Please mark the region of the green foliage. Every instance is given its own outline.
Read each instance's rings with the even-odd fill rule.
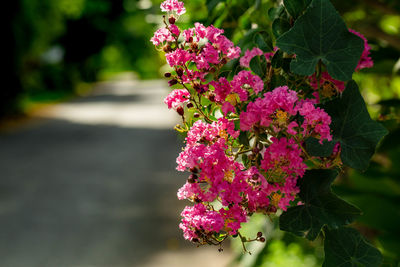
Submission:
[[[277,38],[289,30],[291,26],[289,22],[286,18],[279,17],[273,21],[272,28],[273,33],[276,38]]]
[[[305,68],[299,67],[297,72],[292,68],[293,73],[310,75],[315,72],[315,66],[321,60],[332,77],[346,81],[352,78],[356,81],[368,105],[368,109],[373,119],[379,118],[390,132],[379,146],[378,151],[369,164],[370,159],[379,141],[386,132],[382,127],[371,119],[356,85],[350,82],[342,97],[331,100],[327,104],[335,111],[328,111],[335,125],[353,121],[345,127],[350,131],[353,126],[360,127],[355,136],[345,135],[334,129],[334,142],[319,144],[317,139],[306,140],[306,151],[312,156],[330,156],[335,142],[348,143],[347,152],[340,157],[345,164],[364,170],[363,172],[345,168],[333,185],[333,190],[342,198],[354,204],[362,210],[363,214],[352,225],[371,241],[383,253],[385,266],[397,266],[400,261],[399,255],[400,243],[397,237],[400,233],[398,229],[400,214],[398,203],[400,199],[400,165],[395,163],[400,161],[399,125],[400,119],[400,110],[398,103],[400,88],[399,67],[394,66],[400,55],[400,42],[397,23],[400,6],[397,0],[367,1],[348,1],[332,0],[333,5],[338,9],[349,26],[365,35],[372,48],[371,55],[374,61],[374,68],[352,74],[362,49],[360,39],[348,33],[344,23],[328,1],[314,1],[313,6],[321,2],[325,12],[320,20],[330,31],[320,30],[312,31],[316,24],[314,19],[304,20],[309,16],[311,7],[305,10],[303,4],[311,1],[284,0],[284,5],[278,5],[278,1],[261,1],[261,6],[256,12],[250,4],[246,10],[247,1],[229,0],[220,5],[219,11],[213,10],[213,18],[210,22],[218,21],[219,25],[223,27],[228,26],[234,28],[230,33],[241,46],[243,51],[256,45],[265,52],[270,52],[267,40],[275,40],[271,29],[273,21],[279,18],[286,19],[293,27],[281,36],[278,41],[295,31],[299,47],[293,47],[294,52],[281,48],[286,52],[296,54],[293,65],[302,63]],[[325,55],[319,52],[318,41],[324,41],[325,48],[334,49],[335,56],[324,62],[322,60]],[[270,84],[272,88],[287,84],[287,76],[281,72],[273,76]],[[261,266],[267,259],[267,255],[273,252],[267,248],[257,254],[258,260],[252,265],[244,266]],[[275,68],[283,67],[288,55],[278,53],[273,60]],[[245,17],[257,27],[252,29],[247,25],[232,22],[232,16],[237,16],[238,20]],[[352,120],[358,114],[348,112],[360,105],[363,119]],[[330,243],[325,243],[327,260],[337,248],[331,248]],[[353,235],[357,231],[345,228],[352,240],[359,240],[360,234]],[[363,132],[366,125],[375,129],[371,135]],[[361,241],[361,247],[376,255],[377,250],[372,250]],[[347,45],[351,45],[353,52],[345,53],[341,52]],[[318,246],[318,242],[303,243],[302,247]],[[299,24],[304,27],[306,35],[294,28]],[[338,104],[343,103],[347,99],[347,105],[341,113]],[[242,12],[238,15],[229,9],[234,6]],[[355,100],[347,98],[346,93],[349,88],[353,96]],[[351,248],[355,242],[351,242],[345,250],[351,254]],[[371,265],[378,266],[380,261],[371,260]],[[300,58],[300,63],[296,63],[303,50],[304,60]],[[326,234],[335,230],[324,227]],[[253,33],[262,32],[262,39]],[[308,45],[314,45],[316,49],[308,49]],[[323,10],[313,13],[320,16]],[[348,261],[342,266],[352,266]],[[327,41],[320,34],[327,34]],[[348,114],[347,118],[342,117],[343,112]],[[332,62],[340,67],[332,66]],[[334,19],[338,24],[331,23]],[[293,228],[297,227],[294,220]],[[352,138],[357,142],[352,144]],[[283,259],[288,256],[282,254]],[[361,127],[362,122],[367,124]]]
[[[287,53],[296,54],[296,59],[292,60],[291,65],[291,71],[300,75],[312,75],[315,71],[317,64],[321,61],[324,63],[330,75],[335,79],[345,81],[350,80],[363,50],[363,41],[358,37],[348,32],[347,27],[329,0],[313,0],[313,1],[303,16],[298,19],[290,30],[278,38],[277,42],[277,46]]]
[[[361,236],[359,232],[354,229],[341,227],[341,228],[325,231],[325,240],[324,244],[325,254],[325,259],[323,267],[350,266],[362,266],[369,267],[380,266],[382,261],[382,257],[379,251],[371,245],[365,241],[365,239]]]
[[[356,217],[360,215],[360,210],[352,205],[339,198],[331,192],[330,186],[332,182],[337,176],[337,172],[333,170],[308,170],[300,182],[300,191],[299,196],[303,203],[303,205],[292,207],[282,214],[280,218],[280,230],[288,231],[300,236],[304,236],[310,240],[315,240],[324,225],[334,228],[351,223]]]
[[[273,47],[271,38],[270,37],[267,32],[259,32],[261,33],[256,33],[254,36],[254,42],[257,46],[259,48],[263,51],[265,52],[269,52],[273,51]]]
[[[333,151],[335,144],[335,142],[329,142],[325,140],[322,144],[320,144],[318,139],[314,138],[310,137],[312,138],[309,138],[305,141],[306,149],[309,154],[309,155],[319,157],[327,157],[331,155]]]
[[[249,66],[250,64],[250,69],[256,74],[260,77],[263,78],[265,77],[266,64],[265,57],[260,58],[258,55],[251,60]]]
[[[381,139],[387,134],[387,130],[381,125],[371,119],[366,108],[364,100],[359,92],[357,84],[351,80],[347,85],[345,90],[341,97],[328,102],[323,105],[324,110],[326,110],[332,119],[331,128],[333,132],[333,136],[336,141],[340,141],[341,147],[341,158],[344,164],[359,170],[365,170],[368,166],[370,158],[374,154],[376,146]]]
[[[296,18],[300,16],[308,6],[311,2],[311,0],[284,0],[284,5],[289,14],[294,18]]]

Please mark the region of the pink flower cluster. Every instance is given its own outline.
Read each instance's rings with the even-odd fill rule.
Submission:
[[[314,160],[304,150],[304,141],[310,137],[319,138],[320,142],[324,140],[332,140],[330,129],[331,118],[324,110],[316,106],[316,100],[308,99],[286,86],[281,86],[271,90],[272,84],[266,74],[264,80],[249,69],[249,62],[256,56],[264,56],[268,62],[277,50],[270,53],[265,53],[257,47],[246,51],[240,59],[241,50],[223,35],[224,31],[211,25],[207,27],[200,23],[195,23],[193,28],[181,30],[175,24],[176,20],[173,16],[164,21],[166,27],[157,31],[151,40],[156,47],[165,52],[166,60],[172,71],[165,73],[171,86],[179,85],[181,89],[174,89],[164,100],[169,109],[175,109],[183,120],[183,125],[175,128],[186,136],[184,148],[176,159],[178,171],[186,171],[190,173],[186,182],[177,192],[178,198],[191,201],[195,205],[186,207],[181,214],[182,220],[179,226],[183,231],[186,239],[202,244],[219,244],[228,236],[238,234],[242,224],[254,213],[274,214],[278,209],[285,210],[298,202],[297,195],[300,192],[296,182],[305,174],[307,160]],[[180,15],[185,11],[182,3],[175,0],[167,0],[161,4],[162,10]],[[229,61],[238,58],[242,69],[228,78],[220,74]],[[330,77],[323,73],[323,78],[335,83]],[[274,72],[271,64],[267,64],[269,69],[272,76]],[[335,159],[331,161],[323,159],[327,166]],[[184,110],[185,105],[189,108],[189,112]],[[262,241],[259,236],[255,240]]]
[[[253,75],[250,71],[242,70],[238,74],[234,76],[232,81],[230,83],[226,78],[222,77],[217,81],[212,81],[208,84],[214,87],[215,101],[223,105],[221,110],[226,114],[230,112],[235,112],[234,105],[225,99],[230,95],[238,96],[240,101],[247,101],[250,93],[251,88],[255,95],[262,91],[264,87],[264,84],[260,77],[256,75]]]
[[[183,104],[188,103],[190,98],[190,93],[185,89],[175,89],[169,94],[165,97],[164,102],[168,107],[168,109],[172,109],[177,110],[178,107],[183,107]]]
[[[184,8],[184,3],[176,0],[167,0],[162,3],[161,3],[160,7],[163,12],[176,12],[177,15],[181,15],[185,13],[186,11],[185,6]]]
[[[257,98],[254,102],[250,102],[247,107],[247,111],[240,113],[240,126],[241,130],[246,131],[254,130],[254,128],[264,127],[267,128],[271,126],[271,130],[277,133],[285,129],[291,135],[301,134],[305,137],[312,136],[319,136],[322,143],[323,139],[332,140],[329,125],[331,122],[330,116],[323,110],[317,107],[310,101],[299,101],[296,91],[289,90],[287,86],[283,86],[274,89],[273,91],[265,93],[263,98]],[[304,119],[299,132],[295,130],[299,125],[294,119],[294,117],[298,112]]]
[[[237,138],[239,133],[235,131],[233,123],[221,118],[211,124],[204,123],[200,120],[196,121],[188,133],[186,140],[186,146],[177,159],[179,171],[190,170],[192,173],[186,183],[178,192],[178,199],[188,199],[197,203],[196,208],[186,208],[182,214],[183,218],[180,228],[184,230],[184,237],[194,241],[202,240],[211,233],[217,234],[220,230],[234,236],[240,227],[240,223],[247,221],[247,214],[255,212],[274,212],[278,208],[285,210],[294,199],[299,190],[296,184],[297,178],[303,175],[306,167],[301,156],[301,150],[293,140],[271,138],[272,144],[264,151],[264,158],[261,162],[261,166],[266,172],[268,177],[263,176],[255,166],[247,169],[227,153],[228,148],[227,143],[231,140]],[[200,204],[209,207],[216,199],[224,206],[218,210],[218,214],[213,210],[201,208],[205,219],[196,219],[196,223],[190,220],[199,214]],[[216,228],[198,226],[203,224],[220,226]],[[221,217],[224,222],[221,228]]]
[[[265,53],[264,54],[262,50],[256,47],[255,47],[250,50],[246,50],[245,53],[245,55],[240,58],[240,64],[243,68],[244,67],[248,68],[251,60],[253,58],[256,56],[259,56],[264,55],[267,61],[269,61],[278,49],[277,47],[274,48],[274,52],[269,52]]]

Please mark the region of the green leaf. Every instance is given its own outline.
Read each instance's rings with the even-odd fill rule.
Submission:
[[[305,176],[299,180],[300,191],[299,195],[304,204],[290,208],[280,216],[279,222],[281,230],[288,231],[300,236],[304,236],[310,240],[314,240],[318,235],[324,225],[334,228],[350,223],[360,214],[360,210],[352,205],[337,197],[330,189],[330,185],[337,175],[337,172],[333,170],[307,170]]]
[[[312,156],[321,157],[328,157],[332,154],[334,146],[335,146],[335,142],[329,142],[325,140],[324,140],[322,144],[319,143],[319,139],[318,139],[311,137],[305,140],[306,148],[307,152]]]
[[[247,132],[241,131],[240,130],[239,138],[240,144],[242,144],[246,146],[247,148],[249,145],[249,140],[247,134]]]
[[[332,130],[334,139],[341,142],[341,158],[343,163],[353,168],[360,170],[364,170],[368,167],[369,161],[375,150],[378,143],[388,132],[382,125],[371,119],[357,85],[354,81],[349,81],[341,97],[334,99],[321,106],[332,117],[332,122],[330,126]]]
[[[268,16],[271,20],[272,21],[279,17],[282,13],[284,9],[284,7],[285,6],[281,5],[277,7],[273,7],[268,10]]]
[[[382,257],[380,252],[370,244],[365,241],[365,240],[357,230],[350,228],[340,227],[342,228],[325,231],[325,239],[324,243],[325,259],[322,267],[353,266],[377,267],[381,265]]]
[[[254,36],[254,42],[257,46],[259,48],[264,52],[268,52],[273,51],[273,48],[272,41],[269,35],[265,32],[259,32],[261,33],[256,33]]]
[[[206,3],[207,8],[208,12],[208,14],[211,14],[214,9],[219,3],[223,2],[223,0],[207,0]]]
[[[273,21],[272,28],[273,33],[275,36],[277,38],[289,30],[291,26],[290,25],[290,24],[286,19],[282,18],[278,18]]]
[[[294,18],[296,18],[302,14],[302,13],[308,6],[311,2],[311,0],[284,0],[284,5],[289,14]]]
[[[287,32],[280,36],[277,42],[277,46],[284,51],[291,54],[296,54],[296,58],[291,63],[291,68],[292,72],[302,75],[312,75],[316,68],[317,63],[321,60],[326,66],[328,73],[335,79],[343,81],[350,80],[359,60],[364,47],[363,40],[355,35],[349,32],[345,24],[329,0],[314,0],[304,14],[297,19],[293,27]]]
[[[287,85],[287,81],[284,76],[280,75],[275,75],[273,76],[272,76],[270,84],[270,88],[273,89],[280,86],[284,86]]]
[[[262,65],[259,56],[256,56],[252,58],[249,65],[251,70],[257,75],[261,78],[263,78],[265,73],[264,72],[261,65]]]
[[[271,63],[272,67],[276,68],[280,68],[283,67],[284,60],[282,51],[278,50],[273,56],[271,60]]]

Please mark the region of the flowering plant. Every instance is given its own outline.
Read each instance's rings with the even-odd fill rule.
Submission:
[[[169,14],[164,17],[164,27],[156,31],[151,41],[159,50],[165,52],[166,61],[173,71],[165,73],[170,86],[175,88],[165,99],[168,108],[176,111],[182,117],[182,123],[174,128],[185,136],[185,146],[177,159],[177,170],[190,172],[187,182],[178,190],[178,198],[190,200],[194,204],[183,209],[181,227],[185,238],[195,243],[220,245],[229,236],[239,236],[243,243],[251,241],[266,241],[261,232],[254,238],[243,237],[240,232],[241,225],[254,213],[262,213],[271,216],[281,210],[280,228],[312,240],[322,231],[325,235],[326,258],[338,263],[341,259],[335,256],[331,243],[340,242],[340,237],[352,235],[356,239],[362,240],[365,251],[358,255],[351,255],[351,260],[363,264],[362,254],[367,252],[374,257],[369,261],[380,262],[380,253],[363,240],[358,232],[343,225],[349,224],[360,213],[359,209],[339,198],[331,192],[330,185],[344,165],[362,170],[366,168],[378,142],[386,134],[386,130],[370,118],[356,84],[351,79],[352,72],[373,66],[367,41],[361,34],[347,28],[334,8],[328,0],[303,1],[303,5],[293,5],[295,0],[284,1],[285,16],[291,19],[290,29],[276,35],[275,47],[268,43],[268,37],[261,31],[255,34],[253,48],[243,51],[224,35],[224,30],[196,22],[193,28],[181,29],[176,25],[177,21],[186,11],[183,3],[176,0],[166,0],[161,5],[161,9]]]

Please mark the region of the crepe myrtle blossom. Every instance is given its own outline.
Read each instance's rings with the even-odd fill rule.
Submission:
[[[250,61],[256,56],[259,56],[264,55],[266,60],[269,61],[270,61],[273,56],[278,49],[279,48],[275,47],[273,52],[269,52],[265,53],[260,49],[256,47],[255,47],[250,50],[246,50],[244,56],[243,55],[240,59],[240,65],[243,67],[249,68]]]
[[[184,8],[184,3],[176,0],[167,0],[163,2],[160,4],[161,11],[166,12],[176,12],[177,15],[181,15],[185,13],[186,11],[185,6]]]
[[[336,145],[331,156],[322,158],[309,155],[305,148],[305,142],[309,137],[317,138],[320,143],[332,140],[331,118],[318,104],[318,99],[308,98],[304,92],[292,85],[273,86],[269,77],[260,77],[249,69],[250,61],[256,56],[264,56],[268,64],[278,48],[268,54],[256,47],[246,50],[241,57],[241,49],[224,35],[224,30],[211,25],[207,26],[197,22],[191,28],[180,29],[173,20],[164,20],[165,27],[156,31],[151,41],[158,50],[165,53],[166,61],[171,70],[165,73],[169,85],[177,87],[163,100],[169,109],[174,109],[181,115],[182,123],[174,128],[184,136],[184,146],[176,160],[178,172],[187,172],[187,178],[177,193],[177,198],[194,203],[182,210],[180,227],[186,239],[199,244],[212,244],[219,245],[230,236],[239,236],[242,241],[266,241],[261,233],[251,239],[243,238],[240,231],[242,224],[247,222],[250,216],[255,213],[273,215],[279,210],[285,210],[300,203],[298,196],[299,191],[298,182],[304,175],[310,163],[319,164],[328,168],[340,166],[340,146]],[[316,76],[308,77],[312,88],[321,84],[328,88],[328,83],[339,92],[344,91],[344,83],[332,79],[325,71],[317,82]],[[161,5],[161,10],[182,15],[185,11],[183,3],[175,0],[166,0]],[[369,46],[365,41],[365,50],[359,64],[360,68],[372,65],[369,61]],[[237,72],[232,73],[227,64],[233,59],[237,59],[241,65]],[[273,66],[266,64],[268,68],[274,71]]]

